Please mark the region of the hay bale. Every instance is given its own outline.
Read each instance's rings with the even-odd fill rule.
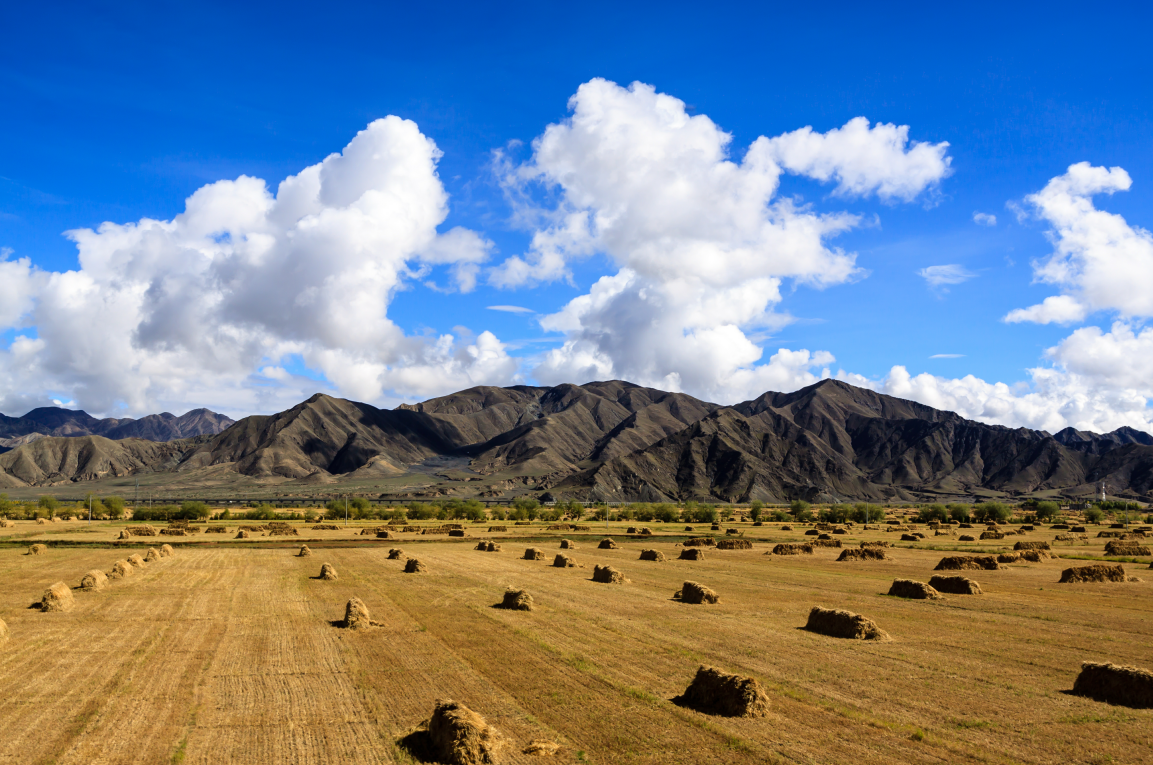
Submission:
[[[131,539],[131,535],[126,529],[122,529],[119,534],[117,538],[119,540],[126,540]]]
[[[744,549],[752,549],[753,546],[751,541],[742,539],[721,539],[716,541],[716,549],[721,550]]]
[[[1086,533],[1088,529],[1084,526],[1072,526],[1070,531],[1077,533]],[[1028,530],[1032,530],[1031,528]]]
[[[573,559],[563,554],[558,553],[555,557],[552,565],[555,567],[562,568],[575,567],[577,565]]]
[[[610,538],[604,538],[598,545],[598,549],[617,549],[617,546],[614,541]]]
[[[107,576],[111,579],[121,579],[132,575],[134,571],[133,567],[125,561],[121,560],[114,563],[111,570]]]
[[[314,530],[339,530],[339,526],[335,524],[316,524],[311,527],[313,531]]]
[[[860,548],[866,548],[870,547],[877,548],[888,548],[891,544],[887,541],[862,541],[858,544]]]
[[[868,547],[864,548],[844,548],[836,561],[883,560],[888,560],[886,552],[883,548]]]
[[[462,537],[466,536],[465,530],[460,529],[450,529],[447,534],[451,537]]]
[[[1116,705],[1134,708],[1153,708],[1153,672],[1137,667],[1103,663],[1085,662],[1074,684],[1073,693]]]
[[[969,542],[976,541],[975,537],[968,535],[961,535],[958,537],[959,541]]]
[[[474,549],[478,551],[487,551],[487,546],[490,542],[483,540],[478,542]]]
[[[166,536],[186,536],[186,532],[185,529],[178,527],[173,527],[171,528],[167,528],[161,529],[159,533]]]
[[[694,527],[690,526],[685,526],[684,531],[688,532],[692,532],[694,531]]]
[[[145,525],[134,527],[129,527],[130,533],[135,536],[157,536],[158,532],[156,528],[150,525],[145,524]]]
[[[326,581],[333,581],[338,579],[338,575],[334,567],[328,563],[323,563],[321,567],[319,575],[315,578]]]
[[[778,543],[772,550],[772,554],[779,555],[784,555],[813,554],[813,546],[808,544],[784,543]]]
[[[489,532],[503,532],[507,531],[507,527],[502,525],[498,526],[490,526],[488,529]]]
[[[791,526],[787,525],[784,525],[780,527],[781,532],[782,531],[791,531],[793,530]]]
[[[348,629],[355,630],[360,630],[383,625],[379,622],[372,620],[369,610],[364,602],[358,597],[352,597],[346,604],[345,616],[341,626]]]
[[[1105,551],[1105,555],[1116,556],[1149,556],[1151,553],[1149,547],[1131,542],[1114,540],[1106,544]]]
[[[298,552],[296,557],[309,557],[313,554],[310,549],[307,545],[302,545]]]
[[[716,540],[711,537],[696,537],[687,539],[683,543],[683,547],[712,547],[716,546]]]
[[[638,529],[637,533],[641,535],[652,535],[653,533],[650,528],[646,527],[642,527]]]
[[[406,558],[405,554],[403,553],[402,549],[398,548],[391,548],[388,553],[387,559],[392,560],[402,560]]]
[[[998,570],[1002,567],[995,556],[989,555],[987,556],[949,556],[942,559],[933,570]]]
[[[464,705],[450,700],[437,700],[432,717],[427,721],[427,734],[431,750],[431,760],[448,765],[489,765],[498,761],[502,742],[496,729],[488,725],[482,717]]]
[[[929,586],[942,593],[968,595],[979,595],[983,593],[977,582],[962,576],[948,576],[934,575],[929,582]]]
[[[816,529],[809,529],[804,532],[804,535],[809,536],[816,536],[820,535],[820,531]]]
[[[37,543],[31,545],[27,550],[26,555],[39,555],[45,553],[47,550],[47,546],[43,544]]]
[[[488,552],[500,552],[502,549],[501,545],[493,542],[489,541],[486,546],[485,550]]]
[[[409,558],[405,564],[404,573],[427,573],[428,569],[426,565],[414,558]]]
[[[660,562],[664,562],[666,558],[663,553],[657,550],[650,549],[646,549],[641,551],[639,559],[644,560]]]
[[[638,533],[638,529],[635,527],[629,527],[625,530],[627,534],[634,534]]]
[[[820,533],[817,538],[820,541],[828,541],[832,539],[831,535],[827,533]]]
[[[1015,543],[1013,550],[1017,551],[1032,550],[1050,550],[1051,548],[1049,543],[1044,541],[1019,541]]]
[[[1059,583],[1119,582],[1124,582],[1128,581],[1124,568],[1118,564],[1094,564],[1085,566],[1067,568],[1062,573]]]
[[[705,586],[695,582],[685,581],[682,586],[681,590],[674,594],[674,598],[678,599],[685,603],[694,604],[715,604],[719,602],[719,596],[717,592]]]
[[[40,602],[40,610],[46,612],[62,612],[71,610],[75,604],[74,598],[71,589],[63,582],[57,582],[46,589]]]
[[[523,555],[523,559],[528,560],[545,560],[545,555],[544,551],[537,548],[527,548]]]
[[[127,558],[128,563],[137,568],[145,568],[145,561],[138,553],[134,553]]]
[[[43,518],[37,518],[35,522],[39,525],[47,525],[47,520]]]
[[[915,535],[906,533],[901,535],[901,541],[911,541],[913,542],[920,541],[920,537]]]
[[[535,756],[553,756],[559,751],[560,747],[558,743],[544,739],[533,739],[522,749],[522,753]]]
[[[1004,553],[1001,553],[996,556],[999,563],[1011,563],[1016,562],[1020,559],[1020,554],[1015,552],[1008,552]]]
[[[744,533],[738,529],[730,528],[725,530],[726,535],[739,535]]]
[[[817,540],[811,540],[807,543],[814,547],[831,548],[842,548],[842,544],[841,540],[823,540],[818,538]]]
[[[990,531],[986,531],[981,533],[980,538],[982,540],[997,540],[1004,539],[1005,534],[997,531]]]
[[[171,557],[174,555],[174,551],[170,544],[163,544],[159,551],[161,557]]]
[[[246,539],[250,538],[250,532],[244,529],[240,529],[234,538],[237,539]]]
[[[378,539],[385,539],[396,538],[391,536],[390,532],[385,530],[376,531],[375,536]]]
[[[568,539],[562,539],[560,542],[560,549],[578,549],[575,543]]]
[[[223,526],[209,526],[204,529],[204,533],[227,533],[227,528]]]
[[[698,561],[704,559],[704,551],[699,548],[686,548],[681,550],[678,559],[683,560],[693,560]]]
[[[298,528],[289,526],[281,527],[271,527],[271,524],[267,534],[269,536],[299,536]]]
[[[625,583],[629,581],[624,577],[623,573],[611,566],[607,565],[603,566],[595,565],[592,579],[594,582],[607,583]]]
[[[91,591],[98,591],[103,589],[108,583],[108,576],[102,571],[93,569],[89,571],[82,577],[80,586],[82,590]]]
[[[1050,556],[1048,552],[1044,550],[1026,550],[1020,553],[1020,557],[1024,560],[1031,562],[1038,563],[1048,559]]]
[[[929,584],[913,580],[905,579],[895,579],[890,588],[888,595],[904,598],[913,599],[942,599],[941,594],[934,587]]]
[[[759,684],[754,678],[725,673],[711,667],[701,666],[690,684],[676,701],[695,710],[708,714],[736,717],[762,717],[768,713],[770,706],[769,699]]]
[[[159,561],[161,556],[158,551],[154,548],[149,548],[148,552],[144,555],[144,562],[149,563]]]
[[[804,629],[837,638],[872,640],[888,640],[889,636],[873,621],[861,615],[838,609],[827,609],[814,606],[811,610]]]
[[[501,602],[498,607],[511,610],[530,611],[534,611],[534,600],[531,595],[525,590],[521,590],[507,589],[504,594]]]

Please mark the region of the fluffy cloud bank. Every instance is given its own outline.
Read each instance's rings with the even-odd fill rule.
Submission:
[[[490,274],[496,286],[513,287],[564,278],[571,260],[602,252],[616,263],[620,271],[600,279],[589,292],[541,321],[545,328],[566,333],[563,346],[548,353],[533,373],[541,382],[614,377],[730,400],[799,379],[817,379],[810,370],[832,360],[829,353],[782,352],[761,364],[762,350],[747,332],[782,326],[789,318],[775,312],[784,280],[820,288],[850,281],[858,274],[854,255],[828,244],[828,240],[858,224],[857,216],[842,212],[820,213],[777,195],[781,176],[787,172],[836,183],[835,194],[908,201],[933,188],[950,173],[946,144],[909,143],[907,126],[871,125],[863,117],[823,134],[808,128],[754,141],[739,161],[730,156],[731,136],[704,115],[689,116],[682,101],[637,82],[626,88],[598,78],[581,86],[570,101],[571,118],[548,127],[534,143],[531,161],[508,170],[506,182],[519,191],[536,183],[559,194],[560,204],[545,213],[526,256],[510,258]]]
[[[446,266],[457,289],[471,290],[491,245],[476,233],[460,228],[437,234],[448,212],[447,196],[435,170],[441,152],[411,121],[390,117],[372,122],[341,151],[281,182],[274,196],[262,180],[245,176],[207,185],[188,198],[185,211],[168,221],[147,219],[68,232],[79,249],[80,269],[61,273],[38,272],[26,261],[0,260],[0,326],[35,325],[36,337],[20,336],[0,358],[0,406],[11,411],[52,391],[95,411],[149,412],[166,403],[195,401],[229,411],[266,410],[288,402],[316,385],[302,380],[295,388],[277,364],[294,353],[323,373],[342,394],[373,401],[390,391],[423,396],[483,382],[508,382],[517,365],[488,331],[466,344],[449,335],[431,339],[407,336],[386,316],[394,292],[435,266]]]

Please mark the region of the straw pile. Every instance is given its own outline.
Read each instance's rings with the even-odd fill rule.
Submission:
[[[1032,550],[1050,550],[1051,548],[1049,543],[1044,541],[1018,541],[1015,544],[1013,549],[1017,551]]]
[[[504,594],[502,601],[497,607],[511,610],[530,611],[534,611],[534,601],[531,595],[525,590],[521,590],[507,589]]]
[[[813,546],[810,544],[778,543],[772,550],[772,554],[779,555],[788,555],[809,554],[813,554]]]
[[[522,749],[522,753],[535,756],[553,756],[560,750],[560,745],[555,742],[544,739],[533,739]]]
[[[1136,667],[1101,663],[1085,662],[1074,684],[1073,693],[1109,703],[1134,708],[1153,708],[1153,672]]]
[[[323,563],[319,574],[317,578],[321,580],[332,581],[339,579],[337,573],[334,567],[328,563]]]
[[[562,539],[560,542],[560,549],[577,549],[577,545],[569,539]]]
[[[704,713],[734,717],[760,717],[767,715],[770,705],[769,699],[757,681],[753,678],[724,673],[712,667],[701,666],[693,680],[682,695],[675,701]]]
[[[999,563],[1011,563],[1016,562],[1020,559],[1020,554],[1015,552],[1008,552],[1004,553],[1001,553],[996,556]]]
[[[47,549],[46,545],[37,543],[30,546],[27,551],[25,555],[39,555],[44,553]]]
[[[752,549],[753,546],[751,541],[742,539],[721,539],[716,541],[716,549],[720,550],[743,549]]]
[[[909,541],[913,542],[920,541],[920,537],[915,535],[906,533],[901,535],[901,541]]]
[[[386,539],[395,538],[391,536],[389,531],[384,530],[376,531],[375,536],[378,539]]]
[[[10,634],[9,629],[4,621],[0,618],[0,644],[7,642],[9,640]]]
[[[911,599],[942,599],[941,594],[932,585],[908,579],[895,579],[887,595]]]
[[[711,537],[697,537],[693,538],[689,538],[683,542],[683,547],[710,547],[716,545],[716,540]]]
[[[302,545],[298,552],[296,557],[308,557],[312,555],[310,548],[306,545]]]
[[[685,603],[694,604],[715,604],[719,602],[719,596],[717,592],[705,586],[695,582],[685,581],[680,589],[673,597],[680,600]]]
[[[108,578],[113,579],[121,579],[132,575],[134,570],[132,566],[125,561],[121,560],[114,563],[111,570],[108,575]]]
[[[1049,553],[1044,550],[1024,550],[1020,555],[1023,560],[1036,563],[1046,560],[1050,557]]]
[[[698,561],[704,559],[704,551],[698,548],[684,548],[679,554],[678,559],[683,560],[694,560]]]
[[[861,615],[844,610],[823,608],[814,606],[810,612],[805,629],[832,637],[868,640],[888,640],[889,636],[871,620]]]
[[[960,535],[958,538],[959,541],[963,541],[968,542],[976,541],[974,536],[968,535]]]
[[[598,545],[598,549],[617,549],[617,546],[614,541],[610,538],[604,538]]]
[[[240,529],[234,538],[237,539],[246,539],[250,538],[250,532],[246,530]]]
[[[487,765],[498,762],[502,741],[496,729],[488,725],[484,718],[464,705],[450,700],[437,700],[432,716],[427,723],[427,735],[431,751],[429,760],[450,765]]]
[[[694,527],[690,526],[687,526],[683,529],[687,532],[691,532],[694,531]]]
[[[186,532],[184,528],[176,527],[169,527],[160,530],[160,535],[171,536],[186,536]]]
[[[37,518],[35,522],[39,525],[47,525],[47,520],[43,518]]]
[[[999,562],[994,555],[986,556],[949,556],[942,559],[933,570],[997,570],[1001,568]]]
[[[977,582],[962,576],[948,576],[934,575],[929,582],[929,586],[942,593],[966,595],[979,595],[983,593]]]
[[[860,548],[866,548],[870,547],[877,548],[888,548],[891,544],[887,541],[862,541],[858,544]]]
[[[545,560],[545,555],[544,551],[537,548],[528,548],[524,551],[523,559],[528,560]]]
[[[126,529],[122,529],[119,534],[117,538],[119,540],[127,540],[131,538],[131,534]]]
[[[270,536],[300,536],[297,527],[287,526],[282,526],[272,527],[270,523],[270,527],[267,533]]]
[[[157,536],[158,532],[153,526],[149,525],[141,525],[143,526],[129,527],[129,533],[135,536]]]
[[[624,583],[628,582],[623,573],[609,565],[602,566],[595,565],[592,579],[594,582],[607,583]]]
[[[842,544],[841,540],[826,540],[818,539],[816,540],[811,540],[806,544],[811,544],[814,548],[818,547],[827,548],[842,548]]]
[[[552,565],[555,567],[562,568],[575,567],[577,565],[573,559],[563,554],[558,553],[555,557]]]
[[[75,603],[71,589],[63,582],[57,582],[46,589],[40,602],[40,610],[46,612],[58,612],[69,611],[74,607]]]
[[[1105,555],[1116,556],[1147,556],[1151,555],[1150,548],[1133,542],[1113,540],[1106,544],[1105,551]]]
[[[450,529],[447,534],[451,537],[462,537],[466,536],[465,530],[460,529]]]
[[[317,524],[312,526],[312,530],[339,530],[339,526],[335,524]]]
[[[490,526],[488,530],[490,532],[503,532],[507,531],[507,526]]]
[[[97,570],[91,570],[82,577],[80,586],[82,590],[91,591],[97,591],[102,589],[107,585],[108,579],[107,575],[103,571]]]
[[[355,630],[367,629],[371,627],[379,626],[383,626],[382,623],[372,620],[369,610],[364,602],[359,597],[353,597],[347,602],[344,620],[341,624],[344,628]]]
[[[414,558],[411,558],[406,561],[404,573],[426,573],[428,570],[426,565]]]
[[[639,559],[651,561],[663,562],[667,559],[662,552],[652,549],[646,549],[641,551]]]
[[[204,533],[227,533],[227,528],[223,526],[209,526],[204,529]]]
[[[844,548],[836,561],[884,560],[888,559],[886,552],[883,548],[868,547],[864,548]]]
[[[981,533],[980,538],[982,540],[997,540],[1004,539],[1005,534],[997,531],[986,531]]]
[[[141,569],[145,567],[145,563],[142,557],[138,553],[134,553],[127,558],[128,563],[137,568],[141,568]]]
[[[168,544],[163,544],[159,551],[161,557],[172,557],[174,553],[173,548]]]
[[[387,559],[391,560],[402,560],[406,557],[401,548],[391,548],[388,553]]]
[[[144,562],[149,563],[154,562],[160,560],[160,555],[158,551],[154,548],[149,548],[148,552],[144,555]]]
[[[1124,568],[1118,564],[1094,564],[1086,566],[1074,567],[1063,570],[1059,583],[1119,582],[1124,582],[1128,581]]]

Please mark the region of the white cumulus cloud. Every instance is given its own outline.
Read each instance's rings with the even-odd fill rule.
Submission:
[[[448,213],[448,199],[435,170],[441,152],[412,122],[389,116],[369,124],[340,152],[282,181],[274,194],[261,179],[246,176],[205,185],[189,197],[184,211],[170,220],[147,220],[68,232],[79,249],[79,270],[38,275],[25,261],[1,261],[0,290],[13,290],[0,316],[9,327],[22,316],[37,329],[37,339],[22,338],[0,354],[0,404],[9,409],[45,390],[59,391],[98,413],[124,409],[135,414],[190,403],[235,411],[267,409],[316,386],[311,380],[270,390],[266,381],[292,382],[277,362],[288,354],[299,354],[308,366],[323,372],[340,393],[371,402],[389,394],[428,395],[484,382],[508,382],[517,367],[497,338],[484,332],[468,344],[447,334],[431,339],[406,335],[386,314],[394,293],[435,266],[445,266],[458,289],[470,290],[491,245],[474,232],[458,228],[439,235],[437,229]],[[253,379],[263,371],[264,388]]]
[[[997,222],[997,219],[995,215],[975,211],[972,217],[974,222],[981,226],[992,227],[996,226]]]

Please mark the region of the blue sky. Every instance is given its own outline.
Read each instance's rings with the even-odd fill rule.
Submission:
[[[787,388],[828,373],[989,421],[1034,427],[1149,427],[1140,368],[1115,378],[1072,354],[1046,354],[1081,329],[1098,327],[1109,336],[1118,319],[1140,340],[1144,313],[1098,298],[1078,321],[1006,323],[1006,314],[1086,287],[1037,282],[1033,265],[1054,253],[1053,221],[1023,202],[1076,163],[1125,168],[1131,188],[1093,198],[1097,208],[1122,217],[1135,231],[1153,225],[1150,66],[1142,35],[1150,19],[1138,6],[970,5],[963,10],[892,4],[881,12],[850,3],[810,10],[761,4],[503,4],[499,6],[325,5],[108,4],[7,7],[0,11],[0,83],[6,118],[0,122],[0,245],[44,278],[80,268],[77,245],[62,232],[151,219],[170,221],[201,186],[248,175],[275,185],[347,146],[369,123],[392,114],[412,122],[441,152],[434,169],[449,199],[440,234],[460,226],[488,243],[473,290],[444,292],[452,266],[429,262],[389,286],[386,317],[409,341],[451,334],[459,352],[488,330],[515,363],[476,369],[438,367],[407,346],[374,361],[396,371],[410,363],[412,375],[336,378],[365,361],[363,348],[343,348],[330,331],[321,342],[299,328],[245,340],[267,346],[260,360],[168,357],[184,341],[157,328],[149,353],[139,352],[139,324],[105,323],[98,312],[49,310],[76,294],[33,295],[0,334],[0,403],[7,414],[53,399],[107,414],[208,406],[234,414],[278,409],[317,387],[386,405],[443,392],[461,383],[557,382],[541,372],[540,355],[576,338],[540,322],[628,264],[604,247],[566,262],[567,277],[500,289],[488,275],[509,257],[526,255],[535,229],[502,187],[494,151],[523,167],[534,163],[533,140],[573,116],[568,100],[593,78],[649,85],[731,135],[729,158],[739,163],[753,141],[809,127],[821,134],[859,118],[907,127],[910,142],[948,143],[949,173],[907,200],[837,193],[837,183],[785,173],[774,199],[790,198],[820,214],[859,214],[859,224],[823,243],[855,256],[856,274],[819,287],[785,277],[767,313],[794,321],[742,319],[739,330],[764,351],[762,365],[780,348],[836,357],[778,380]],[[51,338],[94,330],[126,335],[120,374],[77,363],[78,350]],[[690,393],[720,400],[754,392],[725,378],[681,385]],[[571,188],[527,190],[541,210],[571,202]],[[933,288],[919,271],[946,264],[970,278]],[[167,380],[159,366],[206,369],[204,380]],[[667,371],[689,379],[674,356],[642,382],[656,385]],[[937,379],[906,385],[892,376],[894,366]],[[1040,367],[1073,377],[1042,383],[1029,371]],[[968,375],[1004,390],[959,384]],[[489,310],[495,304],[529,308],[524,314]],[[974,222],[976,212],[996,216],[996,226]],[[617,357],[614,372],[632,369]]]

